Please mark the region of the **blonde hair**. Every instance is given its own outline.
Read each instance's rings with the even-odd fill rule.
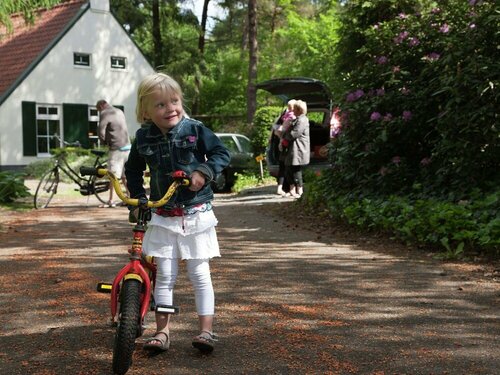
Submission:
[[[136,117],[139,123],[143,123],[147,120],[144,116],[147,102],[147,97],[155,91],[158,90],[171,94],[177,94],[183,103],[183,95],[181,87],[175,79],[164,73],[157,72],[147,76],[143,79],[139,85],[137,92]]]
[[[307,114],[307,106],[306,102],[305,102],[301,100],[296,100],[293,106],[294,110],[297,109],[299,109],[300,110],[302,114]]]
[[[296,100],[294,99],[292,99],[287,102],[287,107],[292,109],[293,111],[294,105],[296,102]]]

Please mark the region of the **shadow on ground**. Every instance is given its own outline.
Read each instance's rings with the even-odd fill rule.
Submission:
[[[191,288],[185,274],[180,277],[176,290],[176,303],[181,306],[182,314],[175,318],[172,330],[172,349],[167,353],[151,358],[137,348],[130,374],[344,374],[494,374],[500,365],[498,304],[500,295],[498,284],[490,281],[470,280],[462,275],[446,271],[436,262],[389,255],[350,240],[322,237],[296,223],[292,225],[273,213],[285,209],[291,201],[277,198],[264,189],[241,196],[229,195],[218,196],[215,203],[216,214],[219,219],[218,234],[223,257],[212,262],[213,281],[216,290],[217,310],[216,328],[222,339],[213,355],[202,356],[190,346],[190,338],[198,332]],[[16,215],[3,219],[5,231],[0,236],[2,243],[0,273],[3,290],[0,296],[0,313],[4,318],[0,348],[0,372],[9,374],[109,374],[112,352],[113,329],[109,325],[108,296],[95,293],[96,281],[109,281],[127,260],[126,251],[131,232],[126,209],[102,209],[74,205]],[[152,334],[154,327],[149,316],[146,335]]]

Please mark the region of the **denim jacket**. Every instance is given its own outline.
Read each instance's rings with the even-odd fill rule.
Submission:
[[[195,170],[200,172],[205,176],[206,182],[200,191],[194,192],[185,187],[180,187],[175,194],[165,206],[166,210],[176,207],[187,207],[213,200],[213,193],[209,183],[229,164],[230,154],[215,134],[198,121],[184,117],[177,125],[164,135],[155,124],[148,124],[137,131],[128,160],[125,165],[125,173],[127,180],[127,184],[131,197],[136,198],[146,196],[146,192],[143,186],[143,173],[148,165],[150,172],[150,186],[151,190],[150,199],[159,200],[165,193],[172,182],[171,172],[177,170],[183,170],[190,176]]]

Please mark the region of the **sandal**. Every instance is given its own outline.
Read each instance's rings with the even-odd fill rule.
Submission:
[[[215,334],[208,331],[203,330],[199,335],[193,338],[192,345],[196,348],[203,352],[211,353],[214,349],[214,345],[218,340],[218,336]]]
[[[168,350],[170,345],[170,341],[169,336],[168,334],[162,331],[158,331],[160,332],[156,332],[154,336],[150,338],[146,339],[142,349],[154,352],[163,352]],[[162,337],[156,337],[161,334],[165,335],[165,339],[160,338]]]

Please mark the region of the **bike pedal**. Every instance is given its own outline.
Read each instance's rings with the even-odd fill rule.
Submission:
[[[97,291],[101,293],[111,293],[112,289],[112,285],[111,283],[107,283],[101,282],[97,284]]]

